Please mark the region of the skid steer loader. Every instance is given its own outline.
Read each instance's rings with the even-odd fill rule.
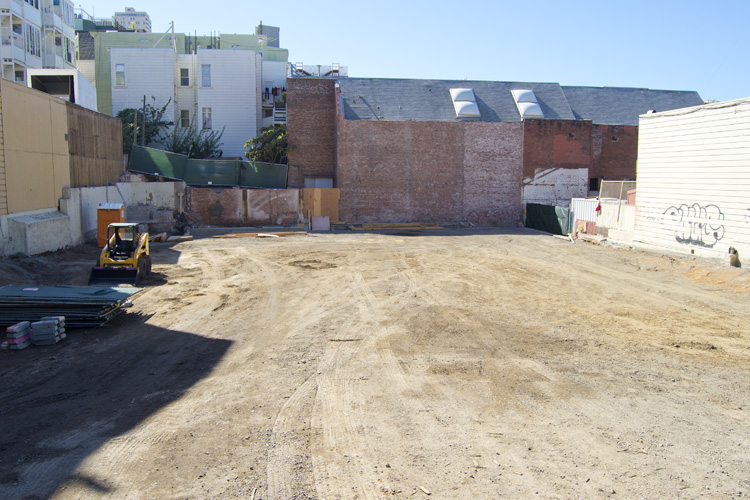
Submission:
[[[147,232],[140,232],[138,223],[111,223],[107,229],[107,242],[102,250],[96,265],[92,270],[88,282],[89,286],[104,286],[111,287],[122,285],[139,286],[142,282],[151,272],[151,260],[149,248],[149,236]]]

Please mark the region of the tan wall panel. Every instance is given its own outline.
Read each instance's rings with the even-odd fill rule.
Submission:
[[[37,153],[25,151],[6,150],[8,198],[8,205],[9,213],[13,213],[40,209],[57,207],[58,197],[55,192],[55,183],[52,164],[52,155],[48,153]]]
[[[66,103],[59,99],[10,82],[3,82],[1,89],[2,95],[3,140],[5,156],[5,176],[7,192],[7,212],[11,213],[50,208],[57,208],[63,187],[69,185],[70,172],[68,162],[67,121]]]

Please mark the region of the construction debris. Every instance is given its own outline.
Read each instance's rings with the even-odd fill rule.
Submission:
[[[430,223],[383,223],[381,224],[367,224],[351,225],[350,229],[354,231],[380,231],[403,230],[438,230],[443,229],[443,226]]]
[[[26,321],[23,321],[11,326],[6,329],[6,336],[7,340],[1,344],[2,349],[19,350],[26,348],[32,343],[32,337],[30,327],[30,322]]]
[[[161,233],[150,236],[149,241],[151,243],[159,242],[163,242],[167,241],[168,237],[168,235],[165,231]]]
[[[38,346],[45,345],[53,345],[61,340],[66,338],[65,327],[65,316],[57,316],[40,318],[40,321],[31,323],[30,327],[31,333],[31,340],[33,344]]]
[[[179,242],[190,241],[194,240],[192,235],[185,235],[183,236],[171,236],[166,239],[166,242]]]
[[[131,306],[129,298],[142,290],[141,288],[125,287],[90,287],[56,286],[25,287],[16,285],[0,287],[0,325],[13,325],[22,322],[39,322],[52,321],[51,317],[66,317],[61,327],[86,327],[101,326],[122,312],[124,308]],[[52,329],[50,325],[43,328],[40,324],[40,328]],[[59,318],[56,327],[60,328]],[[59,335],[65,331],[58,330]]]
[[[281,237],[299,235],[306,235],[307,233],[303,231],[290,231],[286,232],[261,232],[239,233],[231,233],[215,236],[221,238],[234,238],[257,237],[255,238]]]

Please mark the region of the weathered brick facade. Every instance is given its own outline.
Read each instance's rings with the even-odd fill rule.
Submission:
[[[545,120],[537,119],[524,121],[524,141],[523,172],[524,178],[533,178],[538,172],[553,168],[591,168],[592,162],[592,148],[591,139],[592,125],[590,121],[576,120]]]
[[[289,135],[289,143],[293,150],[289,153],[288,188],[304,188],[304,178],[309,176],[314,177],[335,177],[336,151],[336,115],[335,81],[330,79],[298,79],[290,78],[287,84],[287,127]]]
[[[521,221],[520,189],[522,148],[522,123],[345,121],[339,117],[338,182],[341,190],[340,213],[343,220],[362,222],[459,222],[467,220],[478,224],[513,226]]]
[[[594,125],[591,132],[593,156],[593,162],[590,172],[590,177],[601,179],[605,177],[612,180],[631,179],[636,179],[636,165],[638,142],[638,127],[630,125]]]
[[[248,189],[232,188],[227,189],[217,188],[202,188],[190,187],[186,189],[187,201],[187,214],[192,223],[202,226],[218,226],[222,227],[233,226],[292,225],[298,223],[299,205],[299,191],[295,189],[279,190]]]
[[[570,198],[587,195],[589,178],[634,178],[637,149],[637,127],[597,125],[588,120],[558,120],[494,121],[344,120],[341,101],[334,79],[289,79],[288,90],[288,122],[290,142],[295,149],[289,156],[289,187],[302,187],[305,177],[332,177],[340,190],[340,218],[350,222],[470,222],[483,225],[515,225],[521,221],[524,201],[565,204]]]

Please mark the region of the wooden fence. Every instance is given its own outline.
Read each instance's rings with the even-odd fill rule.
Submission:
[[[121,122],[119,118],[109,116],[91,111],[76,105],[68,105],[67,109],[68,127],[68,140],[70,168],[70,179],[71,187],[105,186],[118,181],[123,171]]]

